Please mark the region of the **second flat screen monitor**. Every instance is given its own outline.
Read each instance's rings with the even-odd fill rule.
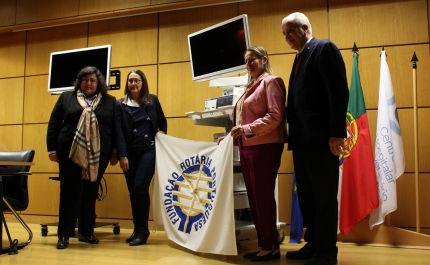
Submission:
[[[229,76],[246,71],[246,66],[244,62],[244,53],[250,46],[250,42],[247,15],[242,15],[188,35],[188,39],[192,71],[192,78],[196,81],[202,81],[209,80],[224,76]]]

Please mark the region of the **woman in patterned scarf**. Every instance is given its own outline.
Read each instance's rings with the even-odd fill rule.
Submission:
[[[96,67],[88,66],[80,70],[74,83],[74,91],[63,92],[58,99],[54,107],[48,124],[47,137],[47,148],[50,161],[59,162],[60,192],[60,200],[57,249],[66,249],[69,244],[69,237],[73,237],[77,220],[79,220],[78,232],[80,241],[92,244],[98,244],[99,240],[94,236],[95,216],[95,206],[100,181],[108,164],[115,165],[118,161],[114,152],[115,143],[114,128],[114,117],[115,97],[107,94],[107,86],[103,75]]]

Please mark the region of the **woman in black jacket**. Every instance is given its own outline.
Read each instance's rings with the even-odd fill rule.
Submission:
[[[167,133],[167,122],[158,98],[155,95],[149,94],[147,79],[143,72],[139,70],[132,70],[127,77],[127,81],[124,92],[124,97],[116,102],[115,111],[115,127],[117,142],[118,157],[120,158],[120,167],[124,172],[129,192],[133,218],[134,230],[131,236],[125,240],[132,246],[145,244],[149,235],[148,222],[150,203],[149,188],[155,169],[155,136],[158,132]]]
[[[114,128],[114,121],[115,97],[107,94],[107,87],[104,76],[97,68],[89,66],[83,68],[78,74],[74,86],[74,90],[62,93],[52,111],[48,125],[47,134],[47,148],[50,161],[59,162],[60,192],[60,200],[57,249],[66,249],[69,244],[69,237],[73,237],[78,216],[79,218],[78,232],[80,241],[92,244],[98,244],[99,240],[94,236],[95,217],[95,205],[100,181],[109,162],[114,166],[118,161],[114,149],[115,145]]]

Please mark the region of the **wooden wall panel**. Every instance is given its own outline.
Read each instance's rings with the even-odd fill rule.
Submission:
[[[50,54],[53,52],[63,51],[67,50],[83,48],[87,48],[87,37],[88,25],[84,23],[83,24],[79,24],[29,31],[28,32],[26,64],[26,75],[49,74]]]
[[[430,195],[429,191],[430,189],[430,174],[428,173],[420,173],[418,177],[419,179],[419,202],[420,222],[420,226],[423,228],[429,228],[430,226],[430,213],[429,209]]]
[[[193,119],[188,117],[186,118],[167,118],[168,128],[168,135],[179,138],[200,141],[212,142],[214,139],[213,135],[216,133],[221,133],[225,132],[225,128],[219,127],[205,126],[195,125]]]
[[[0,26],[6,26],[13,25],[15,24],[16,6],[16,1],[18,0],[2,0],[0,3]]]
[[[270,51],[268,51],[269,55],[269,61],[272,68],[274,72],[274,75],[281,77],[283,80],[288,94],[288,88],[290,75],[293,64],[295,57],[295,53],[291,54],[280,54],[272,55]]]
[[[60,95],[52,95],[47,91],[48,87],[48,75],[43,75],[39,76],[31,76],[25,78],[25,84],[24,107],[24,124],[35,123],[46,123],[48,122],[53,108],[56,102]]]
[[[17,33],[5,33],[1,34],[0,39],[0,78],[24,76],[24,69],[25,59],[26,45],[25,47],[26,36],[25,32],[21,32]]]
[[[370,137],[372,141],[372,150],[374,150],[375,144],[376,133],[377,121],[377,117],[378,111],[376,110],[369,110],[369,109],[365,112],[367,113],[369,125]]]
[[[80,0],[69,0],[65,1],[51,0],[40,0],[36,1],[30,0],[17,0],[16,24],[20,24],[32,22],[49,20],[61,18],[77,16],[79,9],[79,4]]]
[[[36,164],[31,167],[32,172],[49,173],[53,174],[49,176],[58,176],[58,164],[49,160],[48,155],[48,151],[46,145],[46,140],[47,124],[33,124],[29,125],[24,125],[22,137],[22,149],[35,149],[35,156],[33,162]]]
[[[289,54],[271,55],[269,51],[269,61],[273,70],[275,75],[281,77],[283,80],[288,94],[288,88],[289,78],[293,63],[294,62],[295,54]],[[294,169],[292,162],[292,155],[291,151],[288,151],[288,144],[284,144],[284,150],[282,155],[281,164],[279,170],[280,173],[293,173]]]
[[[184,117],[186,112],[196,111],[200,111],[204,110],[205,100],[210,98],[222,96],[222,89],[216,88],[209,88],[209,81],[201,82],[196,82],[192,81],[190,63],[177,63],[175,64],[164,64],[159,66],[158,89],[158,95],[161,102],[169,103],[163,105],[163,110],[167,118],[168,117]]]
[[[385,1],[365,0],[359,1],[337,0],[329,0],[330,35],[330,39],[336,43],[340,48],[346,48],[351,47],[352,43],[356,42],[365,47],[374,46],[382,46],[429,42],[428,31],[427,6],[427,0],[403,0]]]
[[[34,174],[29,177],[29,207],[25,212],[26,214],[49,215],[58,215],[59,205],[59,201],[60,185],[59,181],[48,179],[54,174]],[[121,174],[105,174],[104,177],[106,180],[108,191],[104,190],[106,196],[103,201],[96,201],[96,213],[98,218],[110,218],[131,219],[132,217],[128,191],[126,186],[125,177]],[[150,219],[153,220],[152,208],[150,214]],[[106,187],[103,182],[103,187]]]
[[[23,126],[21,125],[3,125],[1,126],[0,127],[0,150],[9,151],[17,151],[22,150],[23,146],[22,145],[22,134]]]
[[[422,45],[414,45],[414,50],[418,58],[416,74],[417,74],[417,106],[422,107],[430,107],[430,98],[429,94],[430,88],[430,75],[426,74],[430,71],[430,56],[429,51],[430,47],[429,44],[424,44]],[[410,79],[405,81],[410,83],[410,91],[413,91],[413,73],[412,64],[410,61],[409,69],[410,73],[408,74]],[[407,53],[403,57],[405,61],[407,57]],[[410,57],[412,60],[413,53],[411,53]],[[407,52],[410,52],[408,49]]]
[[[25,213],[25,214],[48,215],[58,215],[59,209],[59,201],[60,185],[59,181],[55,181],[48,178],[55,175],[51,174],[38,174],[40,173],[29,176],[28,180],[29,200],[29,206]],[[35,159],[41,154],[36,151]],[[47,160],[49,160],[47,155],[43,157]],[[31,169],[34,173],[33,166]]]
[[[400,227],[416,227],[416,217],[415,186],[415,181],[413,173],[406,173],[398,178],[396,183],[397,191],[397,210],[389,214],[387,220],[389,225]]]
[[[295,54],[283,54],[271,55],[269,50],[269,61],[274,72],[278,76],[282,78],[286,87],[287,92],[288,94],[288,88],[289,78],[293,63],[294,62]],[[285,144],[280,166],[279,173],[293,173],[294,169],[292,162],[292,153],[286,149],[288,149],[288,145]]]
[[[97,217],[102,218],[111,218],[132,219],[130,200],[129,194],[126,183],[125,178],[123,174],[104,174],[104,179],[105,177],[107,188],[106,198],[102,201],[96,201],[96,211]]]
[[[191,9],[169,12],[160,13],[159,35],[159,63],[190,61],[188,44],[188,40],[187,36],[190,34],[211,26],[229,19],[238,16],[237,8],[237,4],[228,4],[224,5],[214,6],[195,9]],[[191,74],[189,76],[191,80]]]
[[[104,174],[105,181],[107,182],[102,184],[106,190],[104,191],[106,196],[103,201],[96,201],[96,213],[98,218],[109,218],[132,219],[132,215],[130,199],[129,194],[124,175],[122,174]],[[150,201],[151,200],[149,216],[149,221],[154,219],[152,203],[152,189],[152,181],[149,188]]]
[[[151,0],[151,5],[157,5],[161,4],[172,3],[181,2],[190,1],[190,2],[194,0]]]
[[[380,61],[380,48],[372,49],[362,49],[359,47],[359,57],[358,62],[360,78],[364,97],[365,104],[367,109],[374,109],[378,107],[379,83]],[[345,63],[348,85],[349,88],[351,84],[352,69],[353,61],[353,54],[351,51],[353,46],[353,42],[350,49],[342,50],[341,52]]]
[[[385,48],[387,55],[387,62],[390,70],[394,91],[396,98],[397,107],[413,107],[413,86],[412,65],[411,60],[414,52],[418,52],[420,55],[422,60],[419,65],[422,73],[427,73],[430,69],[429,55],[428,51],[429,47],[427,43],[426,45],[417,45],[389,47]],[[430,86],[430,78],[427,74],[422,74],[418,76],[418,82],[420,85],[417,91],[419,98],[423,97],[419,102],[428,106],[430,103],[430,98],[423,95],[428,93]]]
[[[84,15],[103,12],[110,11],[140,7],[149,6],[150,4],[150,0],[124,0],[120,1],[116,0],[96,0],[92,1],[80,1],[79,8],[79,15]]]
[[[158,19],[158,14],[145,15],[118,19],[93,22],[89,24],[89,31],[88,46],[96,46],[108,44],[112,44],[112,60],[111,67],[113,68],[139,65],[156,64],[157,62],[158,31],[157,27]]]
[[[418,163],[419,167],[419,172],[430,172],[430,135],[429,130],[430,112],[430,108],[419,108],[418,111],[418,148],[418,152],[419,159]]]
[[[294,52],[288,45],[283,36],[281,27],[283,18],[294,12],[303,12],[308,18],[312,26],[313,36],[320,38],[328,38],[328,15],[327,11],[326,0],[308,0],[296,1],[274,0],[270,1],[262,0],[253,0],[252,2],[239,3],[239,14],[247,14],[249,19],[249,25],[251,40],[251,44],[265,47],[271,53],[277,53]]]
[[[122,98],[124,95],[124,90],[126,86],[127,80],[127,76],[130,71],[138,69],[142,71],[145,75],[147,79],[150,93],[153,94],[157,95],[157,66],[155,65],[147,65],[145,66],[138,66],[122,68],[117,68],[114,70],[119,70],[121,74],[120,89],[118,90],[109,90],[108,92],[109,94],[115,96],[117,100],[118,99]]]
[[[292,151],[289,151],[288,148],[288,144],[286,144],[285,143],[283,152],[282,154],[281,163],[280,167],[278,171],[280,173],[292,173],[294,172],[294,168],[292,156]]]
[[[278,220],[281,222],[285,222],[286,224],[290,224],[291,218],[292,191],[293,178],[293,174],[278,174],[278,210]],[[285,231],[284,230],[285,234],[289,234],[289,231]]]
[[[0,105],[0,124],[23,124],[23,114],[24,82],[24,78],[16,78],[0,79],[0,98],[3,99]]]
[[[411,61],[414,51],[422,55],[423,60],[422,64],[418,63],[418,70],[423,72],[430,70],[428,44],[424,45],[417,45],[395,46],[385,48],[387,56],[386,60],[389,68],[396,102],[398,108],[413,107],[412,65]],[[365,48],[361,49],[358,45],[359,51],[359,71],[366,107],[368,109],[378,109],[380,68],[380,56],[382,48]],[[430,88],[430,76],[423,74],[418,74],[418,89],[417,93],[419,94],[418,101],[421,106],[430,104],[430,98],[423,96]],[[353,42],[350,49],[342,50],[341,52],[344,59],[347,73],[348,85],[350,85],[351,81],[353,57],[351,50],[353,45]]]

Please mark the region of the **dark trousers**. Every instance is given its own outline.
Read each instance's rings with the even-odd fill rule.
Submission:
[[[337,238],[338,216],[338,204],[337,197],[339,178],[339,158],[331,153],[328,144],[326,148],[302,151],[293,150],[293,158],[299,203],[303,218],[304,225],[306,229],[304,238],[307,243],[307,247],[316,252],[326,255],[337,257],[337,249],[336,244]]]
[[[134,152],[127,157],[129,162],[129,170],[123,174],[125,174],[126,181],[129,192],[133,218],[133,222],[136,227],[147,227],[148,223],[150,204],[149,187],[153,177],[155,168],[155,148],[134,153]]]
[[[247,190],[248,200],[253,221],[257,232],[258,246],[265,250],[270,250],[279,248],[278,234],[277,229],[277,206],[275,198],[275,194],[276,180],[283,150],[285,144],[279,143],[274,143],[250,146],[243,146],[239,139],[238,143],[240,154],[241,166],[242,172]]]
[[[59,158],[60,195],[58,234],[58,238],[74,236],[77,219],[79,218],[78,233],[87,236],[94,234],[95,218],[95,205],[99,187],[100,180],[101,180],[108,164],[110,156],[105,155],[101,155],[100,158],[97,181],[91,182],[88,180],[82,180],[82,168],[69,159],[67,154],[60,154]]]

